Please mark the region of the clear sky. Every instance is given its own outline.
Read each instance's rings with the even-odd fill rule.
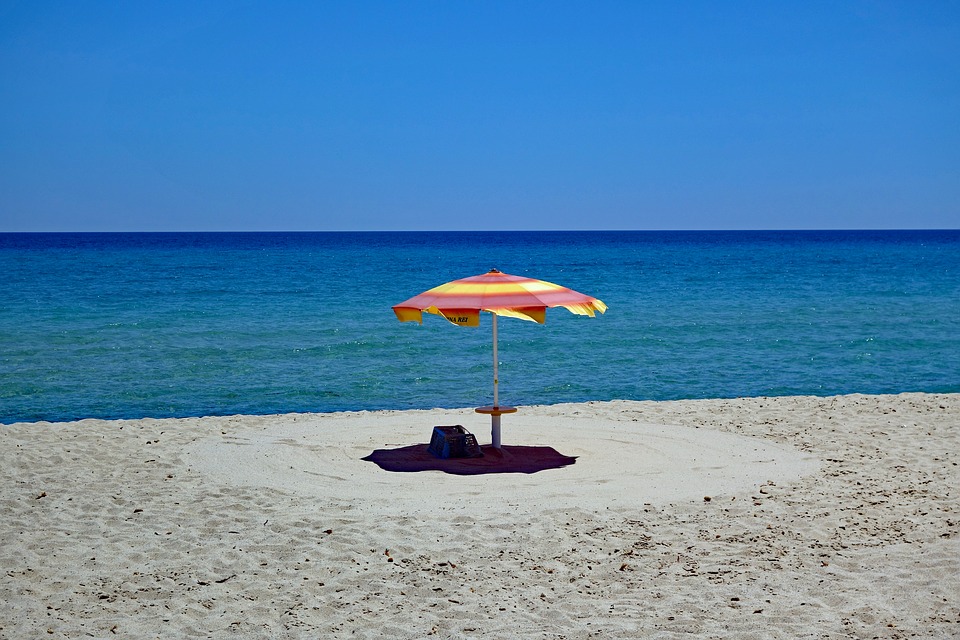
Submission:
[[[269,2],[0,0],[0,231],[345,230],[956,228],[960,225],[960,1],[749,1],[470,2],[453,0]]]

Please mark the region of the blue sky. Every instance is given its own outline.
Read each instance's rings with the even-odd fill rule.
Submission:
[[[0,231],[677,229],[956,228],[960,219],[960,2],[642,2],[175,2],[0,1]]]

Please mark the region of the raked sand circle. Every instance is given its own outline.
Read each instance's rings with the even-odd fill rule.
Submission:
[[[464,475],[443,470],[444,463],[437,460],[437,469],[408,472],[388,471],[366,459],[375,451],[398,458],[413,445],[429,443],[433,425],[464,425],[482,444],[490,442],[489,423],[467,410],[264,416],[259,427],[199,441],[188,450],[187,459],[192,468],[218,483],[234,486],[264,487],[325,500],[341,500],[363,505],[364,510],[411,514],[461,508],[467,506],[525,511],[573,507],[600,510],[686,500],[702,500],[740,492],[767,483],[784,483],[817,470],[818,460],[791,447],[756,438],[691,427],[645,423],[601,417],[542,415],[544,408],[537,408],[528,415],[516,414],[504,418],[504,449],[500,457],[485,445],[485,473]],[[534,459],[544,451],[575,461],[558,468],[538,468]],[[498,472],[500,462],[527,472]],[[526,455],[535,463],[524,468]]]

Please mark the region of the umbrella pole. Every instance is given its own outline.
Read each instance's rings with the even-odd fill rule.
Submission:
[[[492,427],[492,446],[497,449],[501,449],[500,416],[496,411],[499,407],[498,396],[498,355],[497,314],[492,312],[493,320],[492,324],[493,330],[493,407],[496,412],[491,415]]]

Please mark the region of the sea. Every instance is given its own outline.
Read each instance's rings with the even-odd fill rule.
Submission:
[[[610,309],[592,319],[551,308],[544,325],[503,317],[499,322],[500,403],[524,405],[624,399],[655,400],[757,396],[960,392],[960,230],[924,231],[679,231],[257,233],[0,233],[0,423],[43,421],[479,406],[492,403],[492,334],[489,314],[483,314],[480,328],[459,327],[426,313],[422,324],[398,322],[390,307],[444,282],[496,269],[560,284],[603,300]]]

